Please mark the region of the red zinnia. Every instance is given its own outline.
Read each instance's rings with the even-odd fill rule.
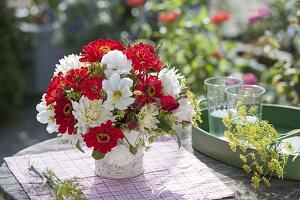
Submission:
[[[225,12],[220,12],[216,14],[211,17],[211,22],[217,24],[223,23],[224,22],[228,20],[229,20],[230,16],[229,13]]]
[[[83,53],[81,58],[80,59],[81,62],[100,62],[104,54],[111,50],[117,50],[124,51],[125,49],[125,48],[119,41],[109,40],[110,39],[106,40],[100,39],[99,40],[90,42],[89,44],[84,46],[83,49]]]
[[[159,72],[163,66],[163,64],[160,60],[160,56],[155,56],[155,48],[150,45],[144,43],[140,43],[138,44],[133,46],[127,49],[126,54],[127,58],[131,60],[132,61],[132,65],[134,69],[140,71],[140,72],[144,71],[148,71],[149,69],[153,69],[154,71]]]
[[[179,11],[172,11],[168,12],[159,14],[158,19],[159,22],[166,23],[174,21],[181,16],[181,12]]]
[[[127,5],[131,6],[135,6],[142,5],[145,3],[145,0],[127,0]]]
[[[106,124],[101,124],[101,126],[100,127],[90,128],[88,133],[84,135],[83,136],[86,143],[87,147],[94,147],[93,151],[98,151],[103,154],[107,153],[108,152],[117,145],[118,139],[122,139],[124,138],[124,134],[123,133],[120,129],[112,127],[112,123],[109,119]]]
[[[76,91],[80,91],[84,83],[87,79],[89,76],[88,68],[86,67],[82,67],[79,69],[72,69],[67,73],[65,77],[64,84],[69,87],[72,88]]]
[[[56,122],[59,126],[58,131],[63,134],[67,132],[67,130],[69,135],[73,134],[74,132],[75,119],[73,114],[72,113],[73,108],[72,105],[71,101],[66,98],[62,98],[58,100],[57,99],[54,109],[54,113],[55,113],[54,117],[56,121]]]
[[[175,97],[169,96],[163,96],[162,98],[161,96],[161,101],[162,109],[169,112],[173,110],[176,110],[179,106],[180,104],[173,98]]]
[[[102,84],[103,78],[99,77],[95,77],[92,79],[87,79],[84,84],[82,89],[83,95],[87,97],[87,98],[91,100],[100,99],[101,97],[100,92],[102,88]]]
[[[158,77],[152,75],[147,78],[141,80],[141,81],[135,88],[135,90],[139,91],[142,93],[140,95],[136,95],[135,97],[137,101],[135,103],[133,106],[137,108],[141,106],[139,105],[144,105],[148,103],[152,103],[157,101],[156,100],[155,98],[160,98],[162,95],[162,91],[161,93],[162,88],[162,84]]]
[[[62,86],[61,87],[61,82],[63,78],[62,76],[62,72],[61,72],[51,80],[51,82],[48,87],[46,91],[45,100],[46,100],[46,104],[48,105],[54,102],[64,96],[64,90]]]

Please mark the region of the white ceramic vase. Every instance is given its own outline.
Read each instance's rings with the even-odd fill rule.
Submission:
[[[133,160],[127,164],[122,166],[111,164],[105,159],[95,160],[95,174],[104,178],[113,179],[122,179],[134,177],[139,175],[143,173],[144,171],[143,162],[144,152],[143,150],[139,150],[134,156]]]

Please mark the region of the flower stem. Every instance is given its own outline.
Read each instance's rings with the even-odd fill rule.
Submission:
[[[278,138],[279,141],[281,141],[285,139],[300,135],[300,129],[295,129],[291,131]]]

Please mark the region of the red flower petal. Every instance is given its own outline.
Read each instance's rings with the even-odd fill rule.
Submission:
[[[161,101],[162,109],[169,112],[173,110],[176,110],[179,106],[180,104],[173,98],[175,97],[169,96],[163,96],[162,98],[161,96]]]

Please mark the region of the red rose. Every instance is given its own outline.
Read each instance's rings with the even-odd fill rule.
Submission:
[[[45,100],[46,100],[46,104],[48,105],[54,102],[63,97],[64,93],[64,89],[61,84],[62,78],[63,80],[62,73],[61,71],[60,73],[51,80],[51,82],[48,87],[46,91]]]
[[[105,54],[109,51],[113,50],[117,50],[124,51],[125,49],[125,48],[119,41],[109,40],[110,39],[106,40],[100,39],[99,40],[90,42],[89,44],[84,46],[83,49],[83,53],[81,58],[80,59],[81,62],[97,62],[101,61],[102,58],[104,54]]]
[[[56,105],[54,107],[54,113],[55,113],[54,117],[56,121],[56,122],[59,126],[58,131],[62,134],[68,132],[70,135],[74,133],[74,129],[75,121],[74,115],[72,113],[73,109],[71,101],[66,98],[62,98],[56,101]]]
[[[134,69],[139,71],[140,72],[148,71],[150,69],[155,70],[153,71],[159,72],[163,66],[163,64],[160,59],[160,57],[155,55],[155,48],[150,45],[144,43],[140,43],[131,47],[126,50],[126,57],[132,61],[132,65]]]
[[[112,123],[109,119],[106,124],[101,124],[101,126],[100,127],[90,128],[87,134],[83,135],[84,139],[86,143],[87,147],[94,147],[93,151],[98,151],[103,154],[107,153],[108,152],[117,145],[118,139],[122,139],[124,138],[124,134],[123,133],[120,129],[114,128],[112,127]]]
[[[173,110],[176,110],[179,106],[180,104],[173,98],[175,97],[169,96],[163,96],[162,98],[161,96],[161,101],[162,109],[169,112]]]
[[[211,22],[217,24],[223,23],[224,22],[230,19],[230,17],[229,13],[225,12],[220,12],[216,14],[211,17]]]
[[[102,88],[102,84],[103,78],[99,77],[95,77],[92,79],[87,79],[84,84],[82,88],[82,92],[84,96],[88,97],[88,99],[93,100],[102,98],[101,97],[100,92]]]
[[[127,5],[132,6],[136,6],[143,5],[145,2],[145,0],[127,0]]]
[[[159,14],[158,19],[158,21],[164,23],[168,23],[174,21],[181,16],[181,12],[179,11],[172,11],[168,12]]]
[[[76,91],[80,91],[83,85],[89,76],[88,68],[86,67],[82,67],[79,69],[72,69],[69,71],[68,72],[65,77],[64,84],[69,87],[74,89]]]

